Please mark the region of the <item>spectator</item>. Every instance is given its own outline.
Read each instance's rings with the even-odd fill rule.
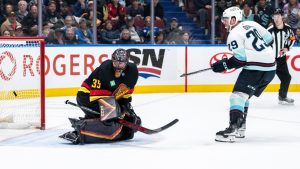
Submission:
[[[200,28],[203,29],[208,29],[207,26],[208,17],[209,11],[210,10],[212,6],[211,5],[211,1],[209,0],[193,0],[193,2],[197,11],[197,15],[199,16],[200,20]]]
[[[80,43],[78,39],[76,38],[75,29],[71,27],[70,27],[66,29],[65,37],[65,41],[64,44],[78,44]]]
[[[145,18],[145,25],[143,29],[143,35],[144,43],[151,43],[151,18],[152,17],[148,16],[146,17]],[[160,31],[158,27],[154,27],[154,38],[158,35],[159,31]]]
[[[126,11],[125,7],[120,4],[119,1],[120,0],[111,0],[111,3],[108,4],[108,19],[112,21],[113,25],[117,27],[118,28],[120,28],[123,23],[124,25],[124,19],[126,12]]]
[[[79,30],[77,26],[78,25],[76,20],[77,18],[73,16],[69,16],[71,15],[67,16],[66,17],[64,21],[64,26],[59,29],[65,30],[64,31],[64,35],[66,34],[66,30],[69,28],[72,28],[75,33],[75,35],[76,39],[80,41],[80,43],[86,43],[86,40],[84,36],[79,36],[80,32],[79,34]]]
[[[88,21],[87,23],[91,24],[92,27],[93,23],[93,1],[89,1],[88,4],[88,8],[86,12],[87,13],[82,14],[81,17],[86,19]],[[101,16],[100,17],[101,13],[97,11],[97,17],[96,24],[98,28],[102,23],[102,21],[97,18],[100,18]]]
[[[164,44],[165,39],[165,35],[163,31],[159,31],[159,32],[155,38],[155,44]]]
[[[119,30],[113,28],[113,26],[112,21],[108,20],[107,20],[105,24],[105,28],[101,31],[101,35],[102,43],[107,44],[115,44],[118,39],[119,41],[119,37],[120,33]]]
[[[14,9],[18,8],[17,7],[18,0],[0,0],[0,3],[4,4],[5,7],[7,4],[10,4],[13,8]]]
[[[128,29],[130,32],[131,39],[135,41],[136,43],[140,43],[142,42],[141,35],[142,34],[141,30],[140,30],[134,26],[134,21],[132,17],[131,16],[127,16],[126,21],[126,25],[122,26],[122,29]]]
[[[242,7],[243,8],[242,13],[243,11],[242,21],[254,21],[254,16],[255,16],[251,9],[251,4],[249,3],[244,3]]]
[[[100,0],[99,3],[97,11],[98,11],[100,15],[99,18],[101,21],[101,23],[105,23],[108,18],[108,9],[107,5],[106,0]]]
[[[6,30],[4,32],[3,31],[1,35],[6,37],[10,37],[11,36],[10,31]]]
[[[48,44],[64,44],[65,40],[64,39],[64,33],[65,31],[59,28],[57,28],[53,33],[52,30],[48,36]]]
[[[254,20],[260,24],[262,26],[267,29],[270,24],[271,24],[273,11],[274,10],[272,6],[265,0],[259,0],[259,1],[255,6],[255,16]]]
[[[15,32],[17,27],[22,25],[20,23],[16,21],[16,16],[15,12],[11,12],[7,14],[7,18],[5,22],[1,25],[1,32],[3,32],[7,30],[8,31],[9,31],[11,36],[15,36]]]
[[[164,18],[164,10],[160,3],[159,4],[159,0],[153,0],[154,6],[154,11],[155,19],[158,20],[163,20]],[[151,3],[150,2],[145,6],[144,11],[144,17],[150,16]]]
[[[165,29],[164,32],[166,37],[165,42],[165,43],[170,44],[180,44],[184,43],[182,41],[182,33],[183,33],[181,29],[178,28],[178,23],[177,18],[173,18],[171,19],[170,28]]]
[[[182,38],[183,44],[187,44],[185,45],[190,44],[190,37],[189,39],[190,36],[188,32],[183,32],[182,34]]]
[[[43,6],[48,6],[48,5],[50,1],[54,1],[56,4],[56,8],[58,13],[60,13],[61,4],[65,2],[64,0],[43,0]]]
[[[26,1],[24,0],[20,0],[18,3],[18,11],[16,13],[17,18],[16,18],[18,22],[19,22],[21,23],[24,17],[27,16],[28,12],[27,9],[27,5],[28,5]]]
[[[3,2],[5,4],[2,10],[1,8],[0,11],[1,9],[0,13],[0,17],[1,21],[0,19],[0,24],[3,24],[6,20],[9,13],[15,11],[12,9],[14,9],[12,4],[11,3],[7,3]],[[0,0],[0,4],[1,2],[1,0]]]
[[[226,4],[226,8],[227,6],[226,10],[228,8],[231,7],[239,5],[237,4],[239,3],[235,0],[224,0]]]
[[[289,0],[289,2],[285,5],[283,9],[284,13],[284,16],[286,20],[287,24],[289,24],[295,33],[296,29],[300,26],[300,3],[296,0]]]
[[[5,4],[4,13],[6,17],[9,13],[14,12],[14,6],[10,3],[6,3],[8,4]]]
[[[28,6],[30,9],[32,5],[36,5],[37,7],[38,3],[38,0],[29,0],[29,3],[27,0],[28,4]]]
[[[54,31],[52,30],[51,29],[47,22],[43,23],[42,37],[43,36],[45,40],[46,45],[47,44],[49,43],[48,40],[49,42],[49,37],[51,33],[51,31]]]
[[[31,5],[29,14],[26,16],[24,18],[21,23],[23,27],[24,34],[28,36],[34,36],[38,35],[38,9],[37,5],[33,4],[34,5]]]
[[[83,43],[91,44],[92,42],[92,37],[93,37],[91,29],[87,26],[87,22],[86,19],[82,18],[79,20],[78,35],[78,39],[83,39]]]
[[[51,0],[48,5],[46,15],[45,13],[44,17],[45,15],[44,22],[48,23],[49,27],[54,30],[57,28],[59,28],[59,24],[57,23],[62,22],[63,22],[61,16],[57,10],[57,6],[55,1]]]
[[[70,27],[75,26],[76,26],[76,21],[74,21],[73,16],[68,15],[68,16],[65,17],[64,22],[64,27],[60,28],[64,30],[65,30]]]
[[[120,39],[115,43],[118,44],[133,44],[137,43],[135,41],[131,39],[130,31],[127,29],[123,29],[120,35]]]
[[[17,37],[21,37],[25,35],[24,34],[22,26],[20,25],[21,26],[17,26],[15,33],[16,38]]]
[[[130,6],[127,7],[126,11],[127,15],[128,15],[134,18],[136,16],[140,16],[144,17],[144,10],[143,6],[140,5],[138,0],[133,0]]]
[[[72,16],[73,14],[71,7],[67,4],[69,3],[63,2],[62,4],[61,2],[60,9],[60,16],[63,18],[67,18],[65,17],[69,15]]]
[[[74,4],[73,8],[74,14],[76,17],[80,17],[82,14],[87,12],[88,8],[88,4],[91,2],[92,2],[94,1],[82,0],[76,0],[78,1]]]

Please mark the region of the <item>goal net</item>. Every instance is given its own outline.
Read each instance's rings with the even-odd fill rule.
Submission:
[[[0,129],[17,129],[36,128],[45,129],[45,88],[44,47],[44,40],[40,38],[2,38],[0,40]]]

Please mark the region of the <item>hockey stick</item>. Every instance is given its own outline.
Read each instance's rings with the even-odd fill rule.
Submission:
[[[190,75],[199,73],[209,70],[213,69],[211,68],[205,68],[207,69],[203,69],[196,71],[188,73],[186,73],[179,76],[182,77]]]
[[[155,129],[149,129],[144,127],[127,121],[122,119],[118,119],[116,122],[130,128],[141,132],[147,134],[155,134],[167,129],[175,124],[180,120],[176,119],[175,119],[167,124],[159,128]],[[100,113],[87,107],[83,106],[81,106],[68,100],[66,100],[65,103],[73,106],[78,107],[91,113],[99,115]]]

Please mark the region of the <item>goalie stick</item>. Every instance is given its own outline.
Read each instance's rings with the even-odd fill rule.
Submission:
[[[175,119],[167,124],[163,126],[156,129],[149,129],[144,127],[127,121],[122,119],[118,119],[116,122],[130,128],[141,132],[147,134],[155,134],[167,129],[175,124],[180,120],[176,119]],[[91,112],[91,113],[99,115],[100,113],[87,107],[83,106],[81,106],[68,100],[66,100],[65,103],[73,106],[78,107],[87,111]]]
[[[182,77],[190,75],[195,74],[209,70],[213,69],[211,68],[205,68],[207,69],[203,69],[196,71],[188,73],[185,73],[181,75],[179,76]]]

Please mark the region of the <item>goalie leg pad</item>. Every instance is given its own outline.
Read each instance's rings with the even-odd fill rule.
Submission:
[[[120,139],[122,135],[123,126],[120,124],[111,120],[110,120],[103,122],[99,118],[95,119],[80,119],[82,120],[74,119],[69,119],[75,131],[71,132],[68,132],[58,137],[68,140],[75,144],[100,143],[111,142],[115,141],[120,140]]]
[[[104,122],[99,119],[85,119],[87,120],[82,120],[84,121],[84,125],[80,126],[79,131],[80,138],[80,142],[81,144],[88,143],[99,143],[110,142],[118,140],[121,136],[121,133],[123,129],[123,126],[111,120],[106,121]]]

